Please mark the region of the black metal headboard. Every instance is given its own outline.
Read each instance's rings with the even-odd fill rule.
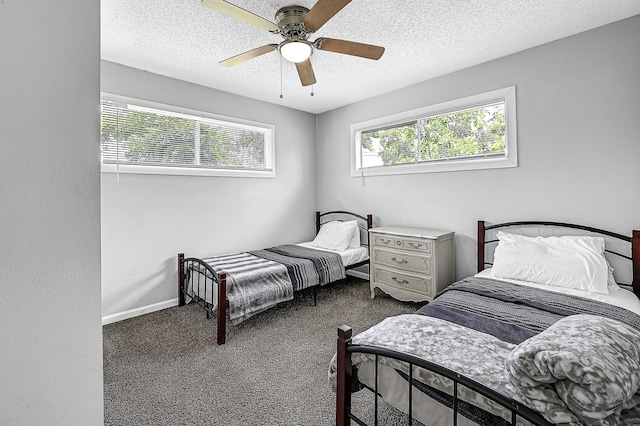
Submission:
[[[363,245],[368,245],[368,231],[373,225],[373,219],[370,213],[366,217],[355,213],[344,211],[331,211],[323,213],[316,211],[316,234],[318,233],[322,224],[335,220],[347,221],[350,220],[356,220],[360,229],[360,239]]]
[[[497,243],[496,235],[499,230],[528,235],[550,236],[559,233],[563,235],[585,235],[600,236],[605,239],[606,254],[609,262],[615,265],[627,264],[620,269],[614,265],[614,270],[620,270],[627,273],[619,284],[623,286],[632,287],[634,293],[640,298],[640,230],[634,230],[631,237],[609,231],[587,226],[568,223],[544,221],[529,221],[509,222],[489,225],[484,221],[478,221],[477,228],[477,267],[479,272],[492,264],[493,249]],[[617,282],[619,277],[615,276]]]

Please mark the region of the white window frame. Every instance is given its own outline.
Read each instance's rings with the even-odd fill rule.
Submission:
[[[516,91],[514,86],[508,87],[445,102],[395,114],[353,124],[350,126],[351,148],[351,177],[357,177],[452,171],[517,167]],[[398,125],[424,118],[441,115],[467,109],[480,107],[497,102],[504,102],[505,108],[505,151],[504,155],[489,154],[480,156],[432,160],[412,163],[385,165],[362,168],[361,163],[361,144],[360,135],[364,132],[383,127]]]
[[[223,126],[238,127],[260,130],[265,132],[265,170],[256,170],[237,168],[213,168],[167,165],[167,166],[135,164],[123,164],[101,163],[101,172],[110,173],[150,174],[159,175],[213,176],[230,177],[276,178],[275,155],[275,125],[263,123],[199,111],[151,101],[107,93],[101,93],[101,99],[113,102],[135,105],[136,107],[147,108],[177,115],[181,115],[191,119],[203,118],[209,122],[217,122]]]

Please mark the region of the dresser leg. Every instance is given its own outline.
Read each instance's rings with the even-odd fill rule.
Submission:
[[[371,293],[371,298],[374,299],[375,297],[375,287],[370,287]]]

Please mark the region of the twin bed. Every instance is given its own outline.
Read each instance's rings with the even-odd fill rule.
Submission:
[[[640,230],[630,237],[579,225],[549,222],[514,222],[489,226],[481,220],[478,224],[478,274],[455,283],[439,294],[436,299],[413,314],[391,317],[353,337],[351,328],[339,327],[337,352],[329,365],[329,378],[336,391],[336,425],[378,423],[381,400],[407,414],[408,424],[445,425],[550,425],[623,425],[640,424]],[[364,388],[371,390],[373,402],[364,407],[352,406],[351,393]]]
[[[260,250],[203,258],[187,257],[182,253],[178,253],[178,283],[179,307],[191,302],[199,303],[206,311],[208,319],[214,314],[217,319],[217,344],[224,344],[226,340],[227,317],[235,325],[279,303],[292,299],[295,292],[309,288],[313,288],[315,305],[318,287],[344,279],[347,270],[368,264],[368,231],[372,226],[372,215],[365,216],[343,211],[316,212],[316,237],[311,241],[297,244],[283,245]]]

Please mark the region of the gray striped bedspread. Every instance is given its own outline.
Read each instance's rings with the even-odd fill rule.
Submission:
[[[468,277],[448,287],[431,303],[420,309],[417,313],[448,320],[495,336],[504,341],[517,344],[539,333],[567,315],[592,314],[607,317],[624,322],[640,330],[640,316],[622,308],[601,302],[576,296],[568,295],[481,277]]]
[[[294,245],[283,245],[266,249],[206,258],[202,259],[218,273],[227,273],[227,299],[229,303],[229,319],[235,325],[249,318],[284,301],[292,300],[294,291],[325,284],[345,278],[345,269],[341,258],[338,254]],[[212,296],[207,295],[209,302]]]
[[[286,267],[293,286],[293,290],[297,291],[318,285],[324,285],[345,278],[345,269],[341,257],[336,253],[312,249],[307,247],[292,245],[283,245],[261,250],[248,252],[260,258],[268,259],[280,263]]]

